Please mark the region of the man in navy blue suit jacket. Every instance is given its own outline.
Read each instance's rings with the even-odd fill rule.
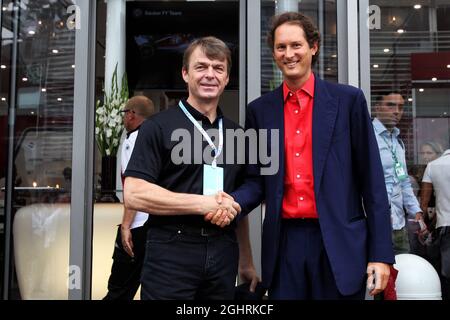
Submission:
[[[299,13],[289,12],[275,17],[268,39],[276,63],[283,74],[283,85],[250,103],[246,115],[246,129],[262,130],[279,130],[279,141],[268,140],[268,147],[279,142],[278,171],[271,175],[261,174],[264,166],[260,164],[248,165],[246,182],[231,195],[240,205],[244,214],[248,213],[265,200],[266,207],[262,237],[262,276],[263,286],[269,289],[269,299],[364,299],[366,282],[372,296],[385,289],[389,275],[389,265],[394,263],[391,235],[390,213],[379,152],[364,96],[361,90],[350,86],[329,83],[312,74],[312,66],[318,57],[320,42],[319,32],[309,18]]]

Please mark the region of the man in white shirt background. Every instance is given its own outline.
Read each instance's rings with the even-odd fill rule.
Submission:
[[[437,257],[430,257],[436,259],[434,264],[441,278],[442,293],[442,297],[445,301],[450,299],[450,149],[447,149],[441,157],[429,163],[426,169],[422,180],[421,193],[421,208],[426,210],[434,189],[436,200],[436,213],[434,217],[436,220],[436,231],[432,233],[435,237],[431,246],[436,249]]]
[[[110,277],[108,281],[108,292],[103,300],[132,300],[134,297],[140,285],[140,277],[145,250],[146,233],[147,229],[144,225],[148,218],[148,213],[131,210],[124,207],[124,212],[121,225],[118,228],[113,257],[113,263]],[[135,96],[130,99],[123,110],[122,109],[124,126],[127,132],[127,136],[122,145],[121,162],[121,172],[124,172],[131,156],[138,133],[139,128],[144,120],[154,114],[155,110],[153,102],[148,98],[144,96]]]

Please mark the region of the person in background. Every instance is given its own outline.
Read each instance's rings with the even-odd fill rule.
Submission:
[[[426,166],[429,162],[434,160],[441,156],[443,152],[442,146],[438,143],[431,141],[427,141],[422,143],[420,148],[419,155],[419,164],[413,166],[409,169],[410,181],[415,195],[419,200],[420,196],[420,186],[422,179]],[[434,207],[434,199],[430,199],[430,207]]]
[[[392,240],[395,254],[406,253],[410,253],[410,244],[406,217],[405,216],[405,211],[416,223],[420,223],[424,227],[422,210],[413,192],[407,170],[405,156],[405,147],[399,136],[400,131],[396,126],[403,116],[404,99],[400,93],[394,90],[385,92],[380,94],[376,102],[374,112],[373,127],[376,136],[383,167],[385,182],[389,200],[391,212],[392,234]],[[420,228],[422,233],[426,231],[422,228]]]
[[[450,300],[450,149],[447,149],[440,158],[432,161],[428,164],[423,177],[421,191],[421,203],[422,211],[429,207],[429,202],[434,190],[436,197],[436,212],[435,216],[436,224],[436,229],[433,233],[434,237],[431,250],[436,249],[435,255],[430,252],[430,257],[441,278],[442,296],[444,300]]]
[[[427,141],[421,144],[419,154],[419,164],[413,166],[408,170],[411,184],[414,193],[419,202],[421,198],[421,184],[425,169],[428,163],[436,159],[442,155],[443,149],[439,143],[431,141]],[[411,253],[418,255],[428,260],[432,259],[428,254],[430,250],[424,242],[425,234],[419,237],[420,226],[409,219],[408,229]],[[428,202],[428,207],[423,212],[423,217],[429,233],[434,232],[436,219],[432,219],[435,217],[435,196],[433,191]]]
[[[408,170],[409,178],[413,192],[417,199],[419,200],[420,186],[420,182],[422,178],[424,170],[425,170],[425,166],[421,165],[411,165]]]
[[[441,156],[444,151],[442,147],[439,143],[431,141],[425,141],[421,146],[419,154],[420,156],[421,163],[426,165],[430,162],[436,159]]]
[[[111,274],[108,281],[108,292],[103,300],[132,300],[134,297],[140,285],[140,277],[145,251],[145,247],[146,233],[147,229],[144,225],[148,217],[147,213],[141,212],[124,207],[122,222],[118,227],[113,256],[113,262],[111,270]],[[126,132],[126,138],[122,144],[121,163],[121,170],[123,175],[134,148],[135,143],[141,124],[149,117],[154,114],[155,110],[153,102],[148,98],[144,96],[133,96],[126,104],[123,110],[123,121]]]
[[[440,143],[435,142],[431,141],[427,141],[421,144],[419,155],[419,159],[421,164],[416,176],[417,176],[417,182],[420,187],[425,169],[428,163],[438,158],[443,154],[444,150]],[[429,202],[429,206],[425,212],[424,210],[425,216],[424,218],[427,223],[433,218],[435,205],[435,197],[433,193]],[[419,187],[418,197],[420,198],[420,189]]]

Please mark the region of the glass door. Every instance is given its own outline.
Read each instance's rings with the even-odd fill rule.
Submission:
[[[67,274],[69,263],[69,250],[73,131],[74,97],[75,43],[74,21],[68,8],[75,3],[69,0],[52,1],[48,0],[2,1],[2,11],[0,101],[0,179],[0,224],[2,264],[8,283],[2,283],[4,297],[11,299],[68,299]]]
[[[124,72],[126,72],[130,97],[138,95],[143,95],[152,99],[157,113],[177,105],[179,99],[188,96],[187,89],[181,75],[183,52],[195,38],[212,35],[222,39],[229,47],[232,53],[232,68],[229,82],[222,96],[219,104],[225,115],[239,123],[240,67],[240,5],[238,0],[215,1],[133,1],[110,0],[97,2],[96,63],[96,100],[104,101],[103,88],[110,89],[111,76],[117,65],[119,85]],[[101,179],[104,179],[107,168],[102,152],[96,149],[95,166],[96,201],[94,205],[93,222],[92,299],[101,299],[106,295],[112,262],[117,226],[121,221],[123,212],[122,195],[122,183],[120,179],[120,149],[113,155],[117,158],[115,171],[116,179],[115,196],[109,198],[102,196]],[[117,140],[124,141],[124,134]]]
[[[391,100],[404,102],[402,119],[397,125],[400,130],[400,137],[404,145],[409,179],[415,195],[420,202],[422,180],[428,164],[444,155],[445,150],[449,148],[450,124],[450,23],[448,17],[450,6],[449,1],[400,1],[372,0],[368,2],[378,13],[374,27],[370,29],[370,57],[364,57],[370,60],[370,69],[361,72],[370,84],[370,106],[373,111],[383,112],[377,106],[383,106],[383,110],[390,110],[385,107],[393,104]],[[438,241],[433,241],[433,245],[425,246],[415,232],[417,225],[411,221],[408,226],[411,253],[419,255],[428,260],[436,269],[441,278],[443,300],[449,299],[448,280],[441,273],[441,267]],[[449,209],[435,204],[440,203],[433,194],[424,213],[425,218],[434,240],[438,239],[436,225],[441,218],[436,213],[436,207],[442,212]],[[440,190],[434,185],[436,195],[448,193],[448,190]],[[389,114],[384,117],[389,122]]]
[[[370,69],[363,73],[370,78],[371,90],[371,105],[373,110],[381,95],[389,91],[400,92],[405,102],[403,116],[398,128],[406,149],[406,157],[411,178],[419,195],[419,185],[427,163],[439,157],[449,146],[450,112],[450,57],[449,53],[450,25],[447,15],[450,11],[450,4],[446,1],[418,1],[414,3],[410,1],[401,1],[395,2],[383,0],[371,0],[369,5],[378,7],[380,12],[379,27],[370,29]]]

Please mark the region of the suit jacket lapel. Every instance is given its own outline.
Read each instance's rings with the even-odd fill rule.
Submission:
[[[314,188],[316,199],[318,198],[324,167],[331,141],[338,110],[338,102],[330,96],[325,82],[316,76],[315,85],[315,92],[313,112],[312,138],[313,142],[313,162],[314,184]]]
[[[272,98],[270,102],[271,106],[267,109],[271,110],[269,117],[270,117],[267,122],[272,124],[273,127],[267,129],[279,129],[279,141],[277,142],[279,147],[279,168],[278,172],[274,177],[277,188],[276,187],[277,195],[277,199],[279,196],[281,200],[282,199],[284,187],[284,156],[284,111],[283,90],[281,84],[273,93]],[[269,138],[270,136],[270,132],[268,132]]]

